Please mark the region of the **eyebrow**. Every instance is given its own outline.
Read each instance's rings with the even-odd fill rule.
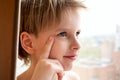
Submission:
[[[74,30],[70,28],[58,28],[60,29],[56,29],[56,31],[63,31],[70,30]],[[80,32],[82,31],[79,29],[77,32],[79,31]]]

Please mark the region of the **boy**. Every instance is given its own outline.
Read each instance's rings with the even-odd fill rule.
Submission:
[[[31,63],[29,69],[20,75],[18,76],[18,80],[78,80],[77,76],[76,75],[72,75],[68,73],[64,72],[69,70],[72,68],[72,64],[74,60],[76,60],[78,53],[79,48],[80,50],[80,46],[79,42],[78,37],[80,33],[80,16],[78,12],[81,9],[86,7],[80,2],[76,0],[22,0],[21,5],[21,16],[20,33],[19,52],[19,58],[24,60],[25,64]]]

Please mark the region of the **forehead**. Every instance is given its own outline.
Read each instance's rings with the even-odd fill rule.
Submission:
[[[60,23],[55,27],[57,28],[61,28],[70,29],[71,27],[74,28],[79,28],[80,26],[80,15],[78,11],[76,10],[74,11],[70,11],[62,14]]]
[[[56,30],[61,30],[61,31],[65,30],[69,30],[73,29],[71,30],[75,29],[79,29],[80,31],[80,15],[78,11],[76,10],[70,10],[72,11],[68,10],[70,11],[63,12],[61,16],[60,22],[58,23],[49,24],[49,26],[48,24],[49,28],[46,28],[45,31],[50,32]]]
[[[53,36],[57,34],[58,32],[65,31],[71,33],[75,33],[77,31],[81,31],[80,28],[80,15],[76,12],[72,11],[74,12],[70,12],[69,14],[63,14],[63,17],[62,15],[61,20],[59,24],[48,25],[50,26],[48,27],[52,27],[51,28],[44,30],[41,34],[41,31],[39,35],[41,35],[45,37]]]

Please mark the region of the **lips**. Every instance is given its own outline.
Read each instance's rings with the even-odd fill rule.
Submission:
[[[65,56],[63,57],[71,60],[76,60],[77,56],[78,55],[71,55],[67,56]]]

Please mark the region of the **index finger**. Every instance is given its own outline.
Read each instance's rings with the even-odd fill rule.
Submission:
[[[40,54],[41,54],[40,58],[48,58],[51,51],[52,46],[54,42],[54,38],[53,37],[49,37],[49,38],[46,42]]]

